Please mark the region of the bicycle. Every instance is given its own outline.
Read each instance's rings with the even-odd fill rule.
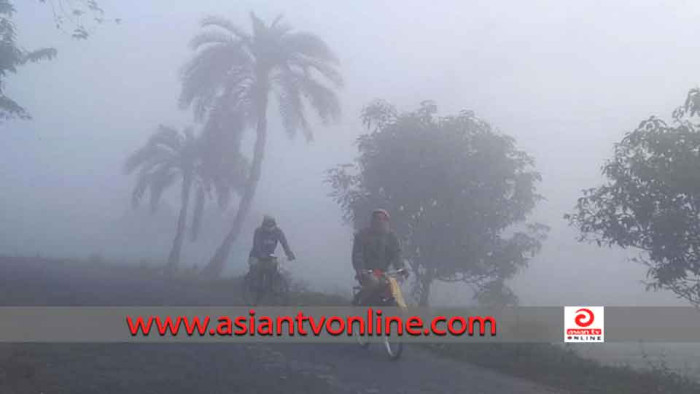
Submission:
[[[289,283],[287,279],[280,271],[279,266],[278,257],[272,254],[258,260],[255,265],[251,266],[244,279],[243,299],[249,305],[254,306],[262,304],[277,305],[287,305],[289,300]]]
[[[374,270],[368,270],[366,274],[373,275],[383,282],[384,287],[378,294],[374,300],[370,300],[369,305],[374,306],[398,307],[404,310],[406,308],[400,288],[399,283],[405,278],[406,270],[402,269],[387,272],[376,269]],[[401,355],[403,351],[403,344],[397,335],[393,336],[387,332],[382,339],[382,343],[390,360],[397,360]],[[353,299],[352,304],[357,307],[359,303],[358,295],[362,288],[361,286],[353,286]],[[370,343],[363,335],[357,333],[356,338],[359,344],[363,348],[368,348]]]

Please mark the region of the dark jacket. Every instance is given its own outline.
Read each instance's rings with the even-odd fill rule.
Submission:
[[[285,253],[289,257],[294,256],[288,244],[285,236],[283,232],[280,228],[276,227],[270,230],[266,230],[259,226],[255,231],[254,236],[253,245],[250,252],[249,257],[261,259],[273,254],[277,246],[278,242],[281,243]]]
[[[370,228],[366,228],[356,233],[354,238],[352,254],[352,263],[355,270],[381,269],[385,271],[392,267],[399,269],[404,266],[401,256],[401,251],[400,242],[394,232],[382,233],[374,231]]]

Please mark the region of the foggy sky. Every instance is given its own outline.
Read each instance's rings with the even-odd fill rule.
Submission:
[[[175,223],[153,247],[128,251],[128,242],[117,245],[108,237],[110,224],[129,213],[132,179],[121,174],[124,157],[143,143],[158,123],[181,127],[192,123],[191,115],[176,108],[179,91],[178,71],[191,54],[187,46],[203,15],[223,15],[249,29],[249,10],[268,20],[282,13],[291,26],[319,34],[338,53],[346,86],[340,93],[344,118],[332,127],[315,126],[315,141],[308,145],[303,138],[287,139],[271,109],[270,139],[257,199],[246,226],[251,229],[264,211],[276,214],[300,260],[289,265],[293,275],[320,287],[346,291],[352,279],[350,264],[351,230],[342,223],[340,210],[327,195],[329,188],[322,183],[325,170],[355,157],[354,139],[363,131],[357,116],[362,106],[374,98],[383,98],[408,111],[427,98],[437,102],[441,115],[468,109],[517,140],[518,147],[532,154],[544,179],[538,190],[546,197],[532,218],[553,228],[542,251],[512,284],[523,304],[553,304],[659,305],[679,303],[668,293],[646,293],[641,283],[645,270],[626,260],[630,253],[580,243],[561,215],[571,211],[582,189],[600,184],[600,166],[612,153],[612,144],[651,114],[667,119],[700,77],[700,54],[696,50],[695,26],[700,12],[700,4],[688,1],[563,2],[559,1],[518,2],[472,1],[435,2],[321,1],[172,1],[100,0],[108,16],[123,19],[122,25],[101,25],[88,41],[75,41],[55,30],[50,9],[35,2],[16,2],[19,41],[26,49],[53,45],[60,52],[55,60],[26,66],[8,80],[8,93],[31,112],[35,120],[10,122],[0,126],[0,253],[86,256],[92,252],[155,259],[165,257]],[[219,232],[201,244],[184,244],[184,259],[190,264],[206,262],[224,234]],[[237,243],[232,261],[247,253],[251,237],[244,233]],[[177,209],[176,187],[168,198]]]

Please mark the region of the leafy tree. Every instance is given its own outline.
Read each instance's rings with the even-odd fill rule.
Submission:
[[[121,19],[117,18],[113,19],[106,19],[104,11],[96,0],[39,0],[39,2],[47,4],[51,9],[57,29],[70,35],[74,38],[79,40],[88,38],[96,26],[108,22],[120,23]]]
[[[601,168],[606,181],[602,186],[585,190],[577,203],[574,213],[564,216],[581,231],[580,241],[595,241],[599,245],[638,249],[641,253],[634,260],[648,266],[648,289],[667,289],[696,305],[700,305],[700,137],[698,118],[700,112],[700,89],[694,89],[689,92],[685,104],[674,111],[671,124],[653,116],[641,122],[635,130],[627,134],[614,148],[614,156]]]
[[[207,139],[195,136],[191,129],[181,131],[161,125],[143,147],[132,153],[126,160],[125,169],[127,175],[138,170],[137,179],[132,196],[132,204],[137,205],[146,193],[150,193],[150,205],[152,210],[156,209],[163,193],[179,180],[181,184],[181,206],[176,229],[176,233],[168,259],[168,268],[172,270],[177,268],[185,232],[192,187],[196,188],[195,206],[191,236],[192,240],[196,239],[200,226],[206,198],[211,195],[212,190],[216,192],[222,205],[226,203],[233,188],[240,187],[240,182],[236,182],[240,175],[235,171],[230,171],[227,179],[221,176],[211,176],[203,158],[209,156]]]
[[[9,0],[0,0],[0,122],[12,119],[31,119],[30,114],[19,104],[5,94],[5,81],[9,73],[17,73],[17,68],[30,62],[34,63],[43,60],[49,60],[56,56],[57,51],[53,48],[43,48],[38,50],[28,51],[20,47],[16,41],[16,28],[12,20],[15,12],[13,2]],[[89,31],[84,19],[90,19],[97,24],[105,22],[103,10],[99,6],[96,0],[39,0],[39,2],[50,4],[57,28],[63,30],[64,25],[68,24],[73,26],[72,37],[78,39],[88,38]],[[118,18],[114,21],[119,23]]]
[[[19,104],[5,94],[5,89],[6,79],[10,73],[17,73],[17,68],[29,62],[36,62],[47,59],[53,58],[56,54],[55,49],[47,48],[31,51],[24,50],[16,43],[16,29],[12,20],[15,10],[12,4],[9,0],[0,0],[0,121],[4,121],[12,119],[31,119],[30,114]]]
[[[183,69],[183,87],[180,101],[183,108],[192,107],[197,118],[218,117],[228,113],[228,118],[236,120],[231,124],[231,133],[239,133],[246,128],[254,128],[256,136],[252,161],[245,188],[230,230],[204,271],[206,276],[218,276],[223,268],[232,246],[240,233],[243,222],[249,211],[261,172],[267,136],[267,113],[271,93],[276,97],[280,114],[287,132],[292,137],[299,128],[309,140],[312,136],[306,116],[306,108],[311,107],[325,123],[338,117],[340,113],[338,100],[333,89],[342,85],[342,79],[336,68],[338,62],[334,54],[322,39],[310,33],[293,31],[278,18],[268,25],[251,13],[252,33],[247,33],[228,20],[218,17],[205,18],[202,22],[203,31],[192,40],[191,45],[196,54]]]
[[[435,282],[464,282],[474,287],[478,300],[484,303],[514,303],[516,298],[503,282],[516,274],[538,250],[546,231],[546,225],[526,224],[521,232],[513,226],[522,223],[540,198],[534,189],[541,176],[533,168],[533,160],[525,153],[516,149],[514,140],[493,130],[490,125],[466,111],[454,116],[436,116],[437,107],[433,102],[425,101],[417,111],[399,114],[393,106],[383,101],[375,101],[363,110],[362,121],[371,131],[358,139],[359,156],[354,164],[341,165],[329,171],[328,181],[333,189],[332,195],[344,211],[345,219],[357,228],[361,227],[372,208],[383,207],[391,211],[394,230],[402,240],[404,255],[416,276],[414,294],[422,306],[428,304],[431,285]]]

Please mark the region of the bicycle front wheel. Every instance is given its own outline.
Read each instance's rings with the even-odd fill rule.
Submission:
[[[403,344],[400,340],[398,336],[394,335],[385,335],[384,338],[383,344],[390,360],[397,360],[401,355],[403,351]]]

